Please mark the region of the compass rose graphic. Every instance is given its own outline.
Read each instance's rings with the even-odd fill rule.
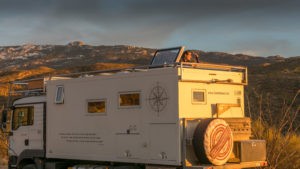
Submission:
[[[168,97],[167,96],[166,90],[157,83],[158,84],[154,87],[153,87],[151,91],[148,99],[149,101],[149,103],[152,109],[153,110],[158,113],[162,111],[163,111],[167,104]]]

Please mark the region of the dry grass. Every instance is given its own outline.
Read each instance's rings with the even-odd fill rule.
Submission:
[[[6,165],[7,163],[8,158],[7,155],[7,146],[8,148],[7,144],[8,146],[7,141],[7,136],[3,133],[0,131],[0,166],[2,165]]]
[[[50,74],[54,72],[54,69],[53,69],[46,67],[39,67],[39,68],[28,70],[23,70],[16,72],[12,72],[8,74],[0,76],[0,96],[7,96],[8,94],[8,89],[9,87],[8,82],[9,82],[22,79],[37,77],[47,74]]]
[[[266,140],[267,144],[267,160],[269,164],[269,169],[300,169],[300,137],[298,129],[299,129],[299,122],[298,124],[300,106],[295,104],[299,98],[300,90],[294,95],[294,97],[290,103],[283,102],[280,109],[276,109],[277,106],[272,105],[272,99],[269,97],[272,95],[265,95],[258,93],[254,91],[254,95],[251,97],[247,96],[248,104],[248,114],[252,117],[253,121],[252,127],[254,139],[262,139]]]

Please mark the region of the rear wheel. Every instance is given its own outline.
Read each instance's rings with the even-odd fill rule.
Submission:
[[[28,164],[26,165],[25,165],[21,168],[24,169],[36,169],[36,168],[35,164]]]

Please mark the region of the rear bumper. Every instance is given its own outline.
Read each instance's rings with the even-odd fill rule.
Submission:
[[[219,166],[205,165],[191,166],[187,166],[183,168],[187,169],[234,169],[251,168],[260,167],[264,167],[268,166],[268,165],[267,161],[252,161],[254,162],[249,162],[233,163],[227,163],[224,165]]]

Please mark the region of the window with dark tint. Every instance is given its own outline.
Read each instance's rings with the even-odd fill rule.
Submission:
[[[88,113],[105,113],[106,111],[106,101],[104,100],[89,100],[87,104],[88,104]]]
[[[58,104],[63,104],[64,100],[64,87],[62,86],[57,86],[56,89],[55,103]]]
[[[12,129],[15,130],[19,128],[21,126],[26,126],[33,125],[34,115],[34,109],[31,105],[30,107],[16,107],[14,111],[13,112]]]
[[[120,93],[119,96],[119,106],[122,107],[135,106],[139,106],[140,104],[140,93]]]
[[[205,102],[205,92],[203,91],[197,90],[193,90],[192,93],[192,102],[195,103],[201,103]]]

